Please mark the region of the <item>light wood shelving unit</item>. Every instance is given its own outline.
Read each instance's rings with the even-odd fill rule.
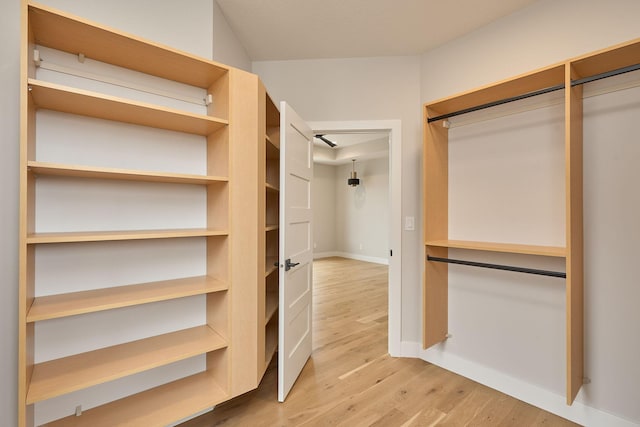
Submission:
[[[260,377],[262,377],[277,350],[278,334],[279,270],[278,266],[279,248],[280,160],[279,138],[280,114],[275,104],[265,91],[264,100],[265,111],[264,118],[264,136],[262,144],[264,145],[264,174],[262,179],[264,198],[264,244],[263,248],[265,261],[264,276],[259,287],[260,298],[264,301],[264,315],[260,316],[262,327],[259,333],[264,344],[259,352],[258,358]]]
[[[235,288],[231,285],[229,216],[231,211],[229,170],[230,130],[233,126],[229,121],[230,75],[236,71],[220,64],[144,40],[56,10],[23,0],[22,13],[21,143],[19,325],[19,427],[34,426],[34,403],[199,355],[205,355],[207,368],[203,372],[147,390],[51,423],[64,426],[167,425],[232,397],[230,344],[232,315],[228,305]],[[206,189],[206,227],[199,229],[131,230],[55,232],[40,233],[35,230],[36,177],[41,175],[62,176],[78,180],[117,180],[122,181],[200,185]],[[36,161],[36,112],[41,109],[203,136],[207,154],[207,175],[169,173],[161,171],[119,169]],[[203,238],[206,242],[206,275],[38,297],[35,291],[36,245],[61,243],[82,245],[86,242],[180,238]],[[36,322],[186,297],[196,295],[206,295],[206,324],[40,363],[34,363],[35,348],[38,344],[34,331]],[[36,79],[33,52],[37,45],[76,55],[81,54],[96,61],[205,89],[214,99],[206,114],[198,114],[66,86]]]
[[[566,267],[566,404],[572,404],[583,382],[584,369],[583,318],[583,235],[582,191],[582,83],[608,76],[600,74],[622,72],[624,68],[637,66],[640,62],[640,39],[629,42],[467,92],[425,104],[423,109],[424,123],[424,241],[426,257],[448,258],[448,248],[564,258]],[[488,108],[503,101],[540,91],[543,92],[565,89],[565,179],[566,243],[564,247],[555,247],[519,244],[450,240],[448,236],[448,128],[442,124],[447,115],[481,107]],[[423,347],[427,348],[445,340],[448,333],[448,263],[425,261],[425,273],[423,291]]]

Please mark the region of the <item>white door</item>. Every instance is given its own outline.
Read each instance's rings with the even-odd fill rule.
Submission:
[[[311,128],[283,101],[280,105],[280,148],[281,152],[280,175],[280,218],[279,323],[278,378],[278,401],[283,402],[311,354],[312,348],[312,222],[311,199],[311,181],[313,173],[313,138]]]

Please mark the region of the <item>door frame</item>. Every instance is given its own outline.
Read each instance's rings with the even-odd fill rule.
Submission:
[[[388,298],[388,351],[391,356],[401,356],[401,314],[402,280],[402,233],[403,229],[402,214],[402,151],[401,120],[368,120],[364,121],[311,121],[307,122],[315,134],[378,132],[389,131],[389,194],[390,208],[389,247],[393,252],[393,256],[389,257]]]

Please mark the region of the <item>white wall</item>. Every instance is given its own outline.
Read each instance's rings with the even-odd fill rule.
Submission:
[[[420,83],[420,57],[389,57],[385,58],[365,58],[253,62],[253,71],[260,76],[274,100],[286,100],[307,121],[389,120],[398,119],[402,121],[402,202],[402,216],[420,217],[421,203],[421,140]],[[420,335],[420,322],[421,254],[422,238],[419,223],[414,231],[402,231],[402,340],[417,341]]]
[[[0,300],[0,371],[0,411],[2,422],[9,426],[17,425],[17,350],[18,312],[17,308],[18,292],[18,205],[19,129],[20,23],[20,1],[11,1],[0,4],[0,81],[0,153],[0,236],[0,291],[3,295]]]
[[[314,231],[314,254],[332,253],[336,251],[336,217],[335,166],[326,165],[314,163],[314,173],[312,185],[312,200]]]
[[[633,0],[541,0],[524,9],[422,55],[422,102],[431,101],[562,61],[577,56],[636,38],[640,35],[636,19],[640,14],[640,2]]]
[[[356,170],[361,181],[360,185],[354,188],[346,184],[352,168],[351,164],[333,166],[320,164],[314,164],[313,200],[314,228],[316,247],[313,252],[319,256],[344,256],[373,262],[388,263],[389,239],[389,158],[356,161]]]
[[[213,60],[238,68],[248,71],[251,71],[251,61],[246,51],[233,31],[230,26],[216,0],[211,0],[213,7]],[[178,1],[176,4],[180,4]]]
[[[356,162],[356,170],[360,179],[360,185],[356,187],[351,187],[346,184],[352,168],[350,164],[337,166],[335,187],[336,201],[336,250],[352,256],[384,262],[388,259],[389,243],[389,158],[382,158],[360,161]]]
[[[554,279],[533,280],[514,273],[493,273],[462,267],[450,267],[449,325],[453,338],[446,343],[419,355],[585,425],[640,425],[638,399],[640,339],[628,326],[640,324],[640,313],[632,303],[640,298],[634,259],[640,237],[636,231],[640,201],[634,188],[640,177],[632,159],[638,159],[637,126],[639,89],[585,99],[585,175],[584,198],[585,220],[585,375],[593,381],[583,387],[573,407],[564,406],[564,287]],[[554,113],[554,107],[450,130],[453,151],[450,196],[454,209],[450,213],[450,232],[456,237],[553,244],[563,243],[563,195],[552,182],[562,181],[561,149],[554,154],[553,142],[562,138],[561,111]],[[431,101],[640,36],[637,18],[640,14],[640,2],[627,0],[604,2],[592,0],[544,0],[422,56],[422,102]],[[553,260],[519,256],[500,257],[453,251],[455,256],[561,269]],[[513,193],[512,185],[525,186],[523,193],[537,201],[535,205]],[[512,149],[515,143],[525,163],[514,163]],[[483,149],[470,144],[463,150],[467,138],[481,144]],[[501,173],[517,178],[506,181],[495,178]],[[495,169],[502,162],[513,167],[508,171]],[[535,158],[539,169],[526,164]],[[495,217],[487,213],[487,207],[494,207]],[[516,203],[497,201],[502,196]],[[482,185],[489,182],[491,191]]]

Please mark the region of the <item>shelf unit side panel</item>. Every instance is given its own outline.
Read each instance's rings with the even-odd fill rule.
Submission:
[[[583,226],[583,86],[575,86],[566,92],[566,139],[565,143],[566,179],[566,241],[567,249],[566,270],[567,274],[566,283],[566,321],[567,393],[567,404],[572,404],[583,383],[584,371],[584,329]],[[576,78],[577,74],[573,67],[567,66],[567,82]]]
[[[263,83],[259,80],[257,101],[258,109],[258,121],[257,125],[258,133],[257,157],[258,161],[257,180],[259,195],[257,208],[259,225],[264,226],[269,220],[267,210],[269,195],[265,187],[267,182],[267,168],[264,160],[268,155],[269,144],[266,140],[267,136],[267,125],[270,109],[268,105],[269,99]],[[255,364],[257,372],[256,380],[258,384],[265,370],[263,356],[266,347],[264,324],[263,320],[266,316],[266,283],[265,272],[268,267],[266,256],[266,235],[262,228],[258,233],[258,265],[256,286],[257,300],[257,327],[256,357]]]
[[[260,233],[259,211],[256,207],[263,192],[258,183],[259,175],[258,144],[260,137],[257,129],[259,121],[259,111],[256,99],[258,91],[258,79],[256,75],[235,69],[230,74],[230,114],[233,124],[230,128],[230,155],[231,209],[233,214],[230,220],[230,230],[232,252],[231,269],[232,285],[231,312],[233,329],[231,350],[231,371],[232,381],[230,394],[234,396],[244,393],[257,387],[256,355],[258,312],[256,285],[259,281],[258,252],[258,244]]]
[[[211,95],[213,102],[207,106],[207,114],[213,117],[220,117],[225,119],[229,119],[229,90],[230,72],[226,72],[210,86],[208,88],[207,93]]]
[[[229,177],[229,127],[225,125],[225,127],[207,136],[207,175],[212,176],[218,176]]]
[[[207,185],[207,229],[225,230],[229,230],[229,185],[224,182],[220,182]]]
[[[425,115],[424,163],[423,167],[424,173],[424,202],[424,240],[446,240],[448,236],[448,130],[439,123],[427,124],[426,117],[432,110],[427,107]]]
[[[448,235],[448,130],[439,123],[428,124],[426,119],[434,111],[427,107],[424,111],[424,159],[423,171],[424,181],[423,185],[424,197],[424,241],[446,239]],[[425,259],[425,270],[423,282],[423,348],[427,348],[444,340],[448,331],[448,266],[445,264],[429,262]],[[426,248],[425,256],[429,254],[446,257],[448,252],[447,248]]]
[[[35,157],[35,107],[27,91],[28,79],[35,76],[35,66],[28,53],[33,51],[34,41],[33,33],[28,24],[28,6],[26,0],[21,0],[20,69],[20,99],[19,103],[20,113],[19,136],[20,175],[19,200],[19,228],[18,257],[19,261],[18,278],[18,380],[17,388],[18,396],[18,427],[32,426],[34,422],[34,406],[26,403],[27,390],[33,374],[35,349],[34,344],[35,333],[34,326],[27,323],[26,319],[28,311],[35,297],[35,283],[34,279],[35,259],[35,249],[27,244],[27,235],[35,229],[35,211],[33,203],[35,199],[35,185],[33,177],[29,172],[27,165],[29,160]]]

